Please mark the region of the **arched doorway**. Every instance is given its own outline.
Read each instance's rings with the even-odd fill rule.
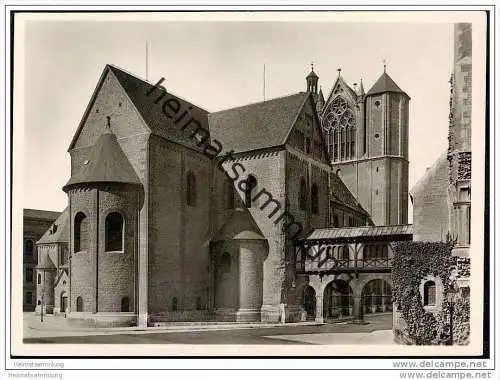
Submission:
[[[392,311],[392,290],[390,284],[386,281],[382,279],[375,279],[368,282],[364,287],[362,293],[363,308],[365,314],[387,312]]]
[[[334,320],[351,316],[353,315],[353,305],[354,307],[353,293],[351,288],[347,282],[343,280],[334,280],[327,285],[324,292],[324,312],[326,320]]]
[[[315,291],[311,286],[307,285],[304,289],[303,291],[302,304],[306,313],[306,318],[309,319],[313,319],[315,318],[316,310],[316,296]]]
[[[60,295],[60,313],[65,313],[68,305],[68,299],[67,294],[64,290]]]

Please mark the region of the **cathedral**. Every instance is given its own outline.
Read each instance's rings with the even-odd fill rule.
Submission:
[[[409,97],[385,71],[366,94],[362,82],[352,88],[339,74],[326,100],[318,84],[319,78],[313,69],[306,78],[306,91],[261,102],[211,113],[171,93],[159,83],[153,85],[113,65],[106,65],[68,149],[71,159],[71,174],[63,189],[68,195],[68,206],[37,243],[36,291],[37,311],[65,313],[68,318],[94,324],[145,326],[174,321],[294,322],[311,316],[320,321],[324,317],[322,295],[310,298],[311,282],[323,280],[316,269],[308,273],[297,256],[299,243],[310,237],[337,231],[343,249],[328,250],[328,260],[339,254],[357,274],[360,290],[378,271],[367,264],[387,263],[387,245],[379,244],[364,263],[367,281],[358,278],[361,253],[356,239],[374,235],[380,239],[411,238],[411,229],[407,226],[408,170],[408,117]],[[387,274],[381,283],[370,290],[370,297],[383,288],[387,296]],[[340,302],[353,314],[349,293]],[[373,303],[366,310],[386,310],[385,305]],[[333,306],[325,304],[325,310],[333,310]],[[398,231],[392,225],[405,225]]]

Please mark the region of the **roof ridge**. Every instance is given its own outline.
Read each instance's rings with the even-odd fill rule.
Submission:
[[[293,93],[286,95],[281,96],[274,98],[268,99],[264,101],[255,102],[229,108],[209,113],[209,115],[211,115],[218,114],[223,112],[236,110],[242,108],[253,106],[260,104],[263,104],[278,100],[280,100],[291,97],[300,95],[304,95],[304,96],[308,94],[307,92],[296,92],[298,93]]]
[[[156,83],[152,83],[130,72],[115,65],[111,64],[107,64],[109,67],[120,71],[140,81],[149,86],[153,87],[157,84]],[[166,87],[164,87],[167,94],[171,95],[192,105],[208,113],[210,112],[204,108],[197,105],[173,92],[169,91]],[[126,89],[124,88],[123,88],[126,94],[129,95]],[[123,85],[120,81],[121,86],[123,87]],[[119,78],[116,79],[120,82]]]

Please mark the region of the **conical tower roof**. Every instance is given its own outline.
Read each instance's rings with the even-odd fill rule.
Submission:
[[[384,72],[379,78],[376,82],[371,88],[366,95],[369,96],[389,92],[401,93],[407,95],[404,91],[399,88],[399,87],[388,74],[384,70]]]
[[[250,213],[247,209],[235,209],[230,217],[223,226],[215,237],[213,241],[240,240],[266,240],[262,232],[253,219]]]
[[[35,268],[37,269],[44,270],[54,270],[57,268],[48,254],[42,254],[40,258],[38,263]]]
[[[90,152],[88,161],[86,160],[81,170],[72,176],[63,189],[65,191],[74,186],[93,183],[107,184],[112,183],[142,185],[132,166],[122,150],[115,136],[108,127],[106,131],[99,137]]]

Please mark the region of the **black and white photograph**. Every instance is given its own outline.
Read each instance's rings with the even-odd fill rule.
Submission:
[[[6,321],[10,329],[10,352],[16,357],[159,357],[397,357],[485,357],[493,347],[489,344],[494,290],[490,283],[489,158],[490,137],[488,52],[492,15],[480,10],[279,12],[139,9],[105,11],[73,8],[65,11],[21,9],[10,15],[12,124],[5,140],[10,140],[11,202],[5,206],[13,224],[5,236],[9,246]]]

